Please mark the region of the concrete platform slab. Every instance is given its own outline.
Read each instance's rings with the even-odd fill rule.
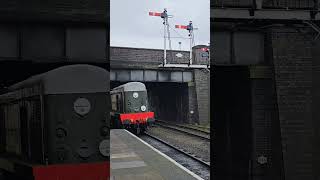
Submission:
[[[164,154],[154,148],[140,139],[136,136],[126,130],[120,129],[114,129],[110,131],[111,147],[111,180],[202,180],[202,178],[193,173],[176,162]]]

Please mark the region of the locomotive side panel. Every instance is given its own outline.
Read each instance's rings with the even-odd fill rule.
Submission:
[[[4,153],[5,152],[6,136],[5,121],[5,107],[2,105],[0,105],[0,153]]]
[[[106,96],[106,93],[94,93],[86,94],[83,93],[79,94],[51,95],[45,96],[46,102],[46,118],[48,121],[48,129],[47,133],[50,144],[48,144],[48,156],[49,164],[77,163],[105,161],[109,159],[109,144],[104,144],[102,148],[100,142],[109,139],[109,127],[108,123],[109,115],[107,114],[110,107],[110,95]]]
[[[29,107],[28,105],[28,109],[29,133],[29,147],[30,155],[29,153],[30,158],[28,158],[38,163],[45,163],[44,154],[44,144],[43,144],[46,140],[43,133],[42,132],[46,130],[42,128],[46,128],[42,125],[41,115],[42,111],[41,109],[42,103],[41,105],[40,96],[28,101]]]
[[[15,103],[16,104],[10,104],[5,107],[5,119],[6,139],[6,146],[5,151],[8,153],[16,155],[21,155],[21,140],[20,127],[19,108],[19,104]]]
[[[124,106],[123,93],[122,91],[118,91],[116,92],[111,92],[111,108],[110,115],[111,119],[110,123],[111,127],[116,129],[117,128],[122,128],[122,124],[120,120],[120,114],[124,112]]]
[[[38,96],[37,98],[20,99],[13,102],[9,102],[3,105],[2,103],[0,125],[1,123],[1,137],[0,135],[1,145],[0,152],[6,154],[5,156],[15,157],[24,160],[31,160],[37,163],[43,163],[44,161],[42,154],[43,154],[42,147],[43,139],[42,141],[41,116],[41,103]]]

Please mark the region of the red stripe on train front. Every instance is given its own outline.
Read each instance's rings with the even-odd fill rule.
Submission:
[[[104,162],[100,163],[96,163],[76,164],[67,164],[55,165],[41,166],[37,166],[33,167],[33,171],[34,179],[37,180],[74,180],[72,179],[79,180],[109,180],[110,178],[110,163]]]
[[[143,113],[132,113],[124,114],[120,114],[120,117],[121,121],[128,120],[134,121],[137,120],[147,120],[147,118],[154,118],[154,112],[145,112]]]

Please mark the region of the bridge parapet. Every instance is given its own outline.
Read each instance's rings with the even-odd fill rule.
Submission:
[[[134,48],[124,47],[110,47],[110,64],[112,68],[122,67],[127,68],[136,68],[136,67],[140,68],[144,67],[149,68],[157,68],[159,64],[163,63],[163,50],[159,49]],[[172,50],[174,51],[167,51],[167,61],[171,63],[188,63],[189,61],[189,52],[187,51],[178,51]],[[182,56],[181,58],[179,55],[176,54],[181,54]]]

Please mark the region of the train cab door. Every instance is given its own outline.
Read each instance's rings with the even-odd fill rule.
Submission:
[[[117,112],[118,112],[116,116],[116,120],[115,125],[117,128],[121,128],[122,126],[120,116],[120,114],[124,112],[123,103],[122,93],[118,93],[114,96],[116,97],[116,102]]]
[[[123,106],[121,94],[118,94],[116,95],[117,109],[120,114],[123,113]]]
[[[120,111],[121,113],[125,113],[126,112],[125,109],[125,102],[124,104],[125,95],[124,97],[125,93],[123,92],[122,91],[119,95],[119,105]]]

